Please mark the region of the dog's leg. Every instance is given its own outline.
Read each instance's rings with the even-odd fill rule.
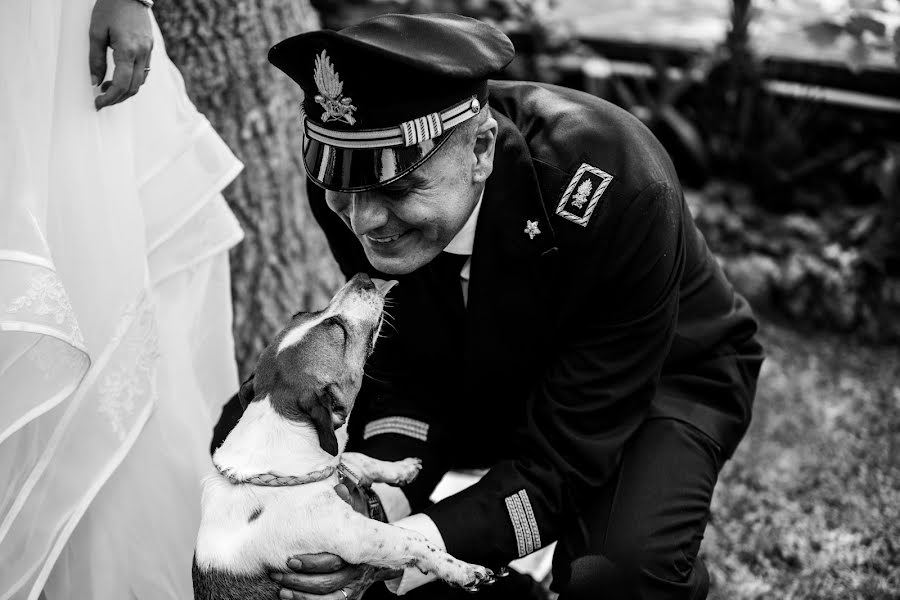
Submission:
[[[342,462],[360,477],[360,485],[367,487],[374,482],[382,482],[392,485],[402,486],[411,482],[418,474],[421,468],[421,460],[417,458],[407,458],[401,461],[391,462],[379,460],[360,453],[347,452],[342,455]]]
[[[493,583],[494,573],[485,567],[464,562],[437,548],[420,533],[367,518],[354,512],[347,505],[339,508],[334,520],[335,528],[328,542],[332,547],[327,550],[338,555],[350,564],[364,564],[393,569],[415,566],[422,572],[431,573],[450,584],[472,590],[480,585]]]

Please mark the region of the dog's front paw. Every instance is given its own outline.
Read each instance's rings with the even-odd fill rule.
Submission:
[[[493,584],[496,578],[492,570],[480,565],[472,564],[453,559],[449,564],[445,563],[445,567],[439,575],[443,579],[452,586],[460,588],[470,592],[474,592],[479,590],[481,586]]]
[[[422,467],[422,461],[418,458],[407,458],[405,459],[394,463],[398,468],[397,476],[394,485],[403,486],[412,482],[418,475]]]
[[[478,591],[482,586],[495,584],[496,578],[492,570],[479,565],[468,565],[471,569],[468,580],[461,586],[465,591],[474,593]]]

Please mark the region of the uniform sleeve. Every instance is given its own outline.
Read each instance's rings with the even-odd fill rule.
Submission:
[[[435,522],[451,555],[490,566],[499,566],[547,545],[560,535],[560,516],[575,510],[573,499],[581,488],[605,484],[617,466],[624,443],[643,421],[656,390],[661,369],[674,335],[684,254],[680,191],[665,183],[650,185],[616,213],[608,216],[609,243],[597,244],[598,250],[583,252],[576,283],[567,286],[566,315],[557,352],[527,399],[528,423],[520,457],[496,464],[477,484],[424,510]],[[591,268],[603,275],[591,275]]]
[[[404,361],[394,358],[399,351],[393,346],[390,336],[385,336],[377,345],[366,366],[366,376],[351,414],[347,450],[362,453],[377,459],[393,461],[415,456],[422,460],[422,468],[416,479],[402,489],[413,511],[420,510],[428,501],[429,496],[447,469],[438,449],[442,435],[442,426],[415,401],[415,396],[405,384],[405,374],[396,367]],[[371,267],[359,243],[339,217],[327,207],[322,189],[308,183],[308,195],[312,212],[325,234],[334,257],[345,276],[349,278],[359,272],[366,272],[373,276],[386,277]]]

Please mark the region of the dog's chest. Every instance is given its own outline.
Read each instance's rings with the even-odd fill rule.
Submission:
[[[293,486],[267,487],[248,485],[234,485],[216,474],[204,482],[202,501],[202,515],[195,556],[199,567],[228,571],[235,574],[258,574],[272,568],[282,569],[289,555],[320,551],[329,530],[326,516],[335,502],[341,502],[333,490],[337,480],[336,475],[319,482]]]

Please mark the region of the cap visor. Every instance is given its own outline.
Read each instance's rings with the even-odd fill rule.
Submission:
[[[357,192],[376,188],[396,180],[411,172],[426,161],[453,134],[454,128],[436,137],[411,146],[394,146],[382,148],[349,149],[330,145],[306,136],[304,142],[304,160],[308,177],[319,186],[332,191]]]

